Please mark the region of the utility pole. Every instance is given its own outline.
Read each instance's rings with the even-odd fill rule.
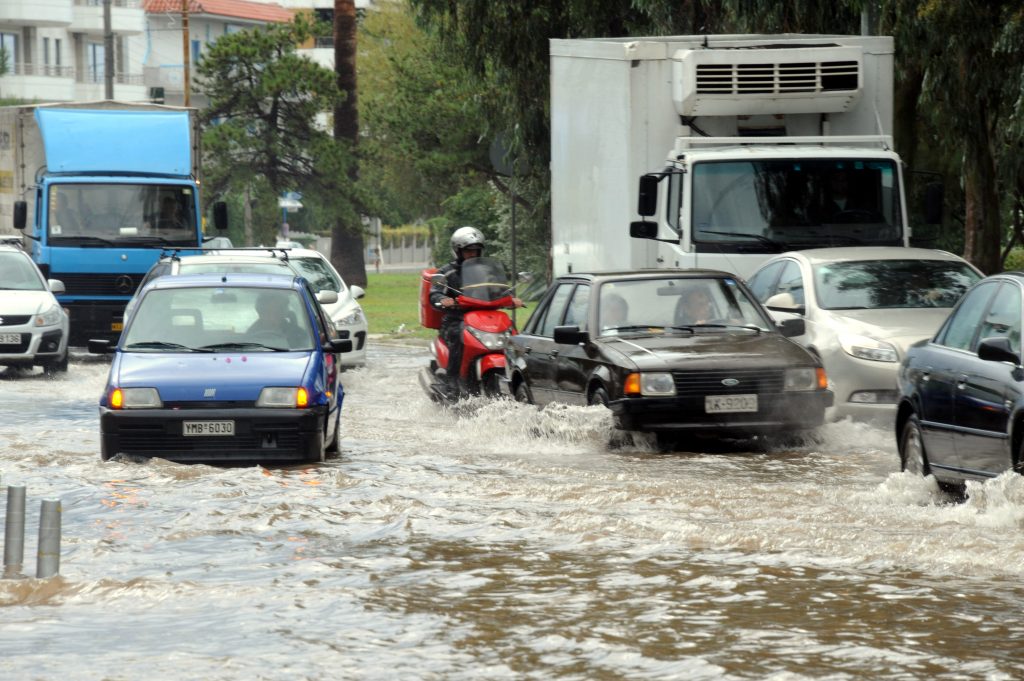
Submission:
[[[185,107],[190,106],[190,47],[189,24],[189,0],[182,0],[182,20],[183,42],[183,60],[184,72],[183,76],[184,94],[184,98],[183,103]]]
[[[105,100],[114,100],[114,36],[112,30],[111,8],[112,0],[103,0],[104,44],[104,68]]]

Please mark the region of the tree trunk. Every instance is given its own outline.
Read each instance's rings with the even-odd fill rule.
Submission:
[[[996,174],[994,161],[990,146],[987,142],[969,145],[964,164],[965,200],[966,213],[965,230],[965,258],[987,274],[1001,271],[1001,225],[999,213],[999,200],[996,187]]]
[[[348,140],[354,151],[358,138],[359,125],[358,121],[356,65],[357,31],[356,12],[354,0],[334,0],[334,45],[335,67],[339,89],[346,94],[345,100],[336,106],[334,112],[334,135],[336,140]],[[345,218],[338,216],[332,230],[330,260],[347,284],[367,287],[362,228],[360,223],[348,224]],[[353,183],[358,177],[358,168],[354,163],[350,176]]]

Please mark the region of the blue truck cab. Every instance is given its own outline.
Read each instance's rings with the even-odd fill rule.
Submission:
[[[10,212],[14,228],[23,232],[29,253],[47,278],[62,280],[66,291],[57,298],[70,315],[70,334],[72,345],[83,345],[91,338],[117,338],[123,328],[124,306],[164,248],[199,249],[204,238],[198,176],[198,133],[194,109],[106,101],[86,104],[64,104],[6,107],[0,113],[0,215]],[[226,228],[226,210],[219,203],[214,210],[217,228]]]

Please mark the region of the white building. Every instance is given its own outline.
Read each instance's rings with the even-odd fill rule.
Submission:
[[[8,73],[0,78],[0,97],[34,101],[87,101],[105,98],[104,0],[0,0],[0,45],[7,54]],[[114,98],[130,102],[162,97],[167,104],[183,104],[184,97],[183,0],[110,0],[114,55]],[[295,10],[270,2],[251,0],[188,0],[190,64],[194,64],[209,44],[225,34],[270,23],[291,21]],[[313,9],[314,0],[290,3],[298,9]],[[189,101],[194,106],[202,106],[202,101]]]

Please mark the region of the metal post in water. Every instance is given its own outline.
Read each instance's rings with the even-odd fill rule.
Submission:
[[[4,577],[12,577],[20,575],[22,568],[24,549],[25,510],[25,486],[7,486],[7,511],[5,523],[4,558]]]
[[[38,540],[36,578],[43,578],[53,577],[59,573],[60,552],[61,518],[62,509],[60,500],[43,500],[40,507],[40,520]]]

